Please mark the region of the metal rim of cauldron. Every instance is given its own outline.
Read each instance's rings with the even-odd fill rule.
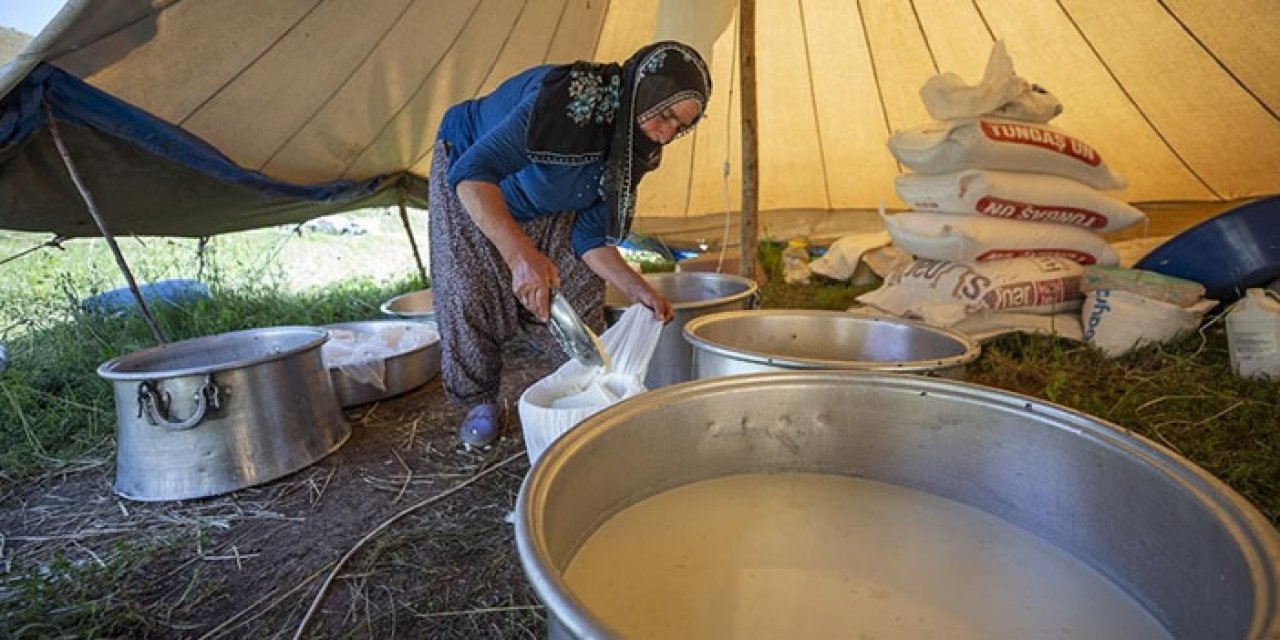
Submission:
[[[966,365],[981,356],[981,346],[976,340],[959,332],[936,327],[918,321],[855,316],[839,311],[807,310],[750,310],[716,313],[691,320],[684,328],[684,336],[693,348],[733,360],[794,369],[822,370],[839,369],[853,369],[865,371],[920,373]],[[886,323],[907,327],[948,338],[965,348],[961,355],[906,361],[859,361],[790,357],[764,352],[728,347],[700,336],[696,332],[705,325],[747,317],[790,316],[827,317],[855,322]]]
[[[1280,634],[1280,614],[1276,610],[1280,589],[1274,577],[1280,572],[1280,535],[1254,506],[1221,481],[1173,451],[1100,418],[1033,397],[971,383],[920,376],[861,371],[837,370],[758,373],[698,380],[666,387],[631,398],[593,415],[553,442],[528,472],[519,491],[515,512],[515,539],[521,566],[537,597],[547,606],[549,624],[576,637],[611,637],[616,633],[594,616],[574,595],[558,570],[550,564],[544,522],[534,516],[541,513],[560,470],[575,452],[587,451],[607,433],[609,425],[622,423],[657,406],[673,405],[691,398],[739,388],[776,388],[780,385],[847,383],[953,397],[960,401],[988,404],[1011,411],[1026,411],[1052,423],[1050,427],[1065,430],[1119,451],[1159,472],[1222,522],[1240,548],[1257,589],[1248,638],[1270,638]]]
[[[656,281],[672,279],[696,279],[723,280],[733,282],[744,286],[743,291],[720,297],[683,301],[670,301],[674,310],[681,311],[691,310],[740,302],[757,293],[759,285],[753,280],[739,275],[703,272],[665,272],[644,274],[645,280]],[[612,304],[606,303],[606,310],[623,311],[630,306],[630,302],[618,302]]]
[[[98,367],[97,374],[106,379],[116,381],[144,381],[160,377],[173,378],[212,373],[242,368],[284,359],[305,351],[319,347],[329,339],[328,332],[320,328],[308,326],[278,326],[234,331],[199,337],[172,343],[164,344],[133,352],[111,359]],[[311,338],[303,343],[281,351],[268,353],[253,357],[187,368],[128,371],[120,370],[130,363],[170,351],[191,349],[204,343],[225,342],[232,338],[274,334],[310,334]]]
[[[379,308],[381,313],[387,316],[408,320],[419,319],[434,319],[436,314],[434,307],[434,294],[432,289],[428,288],[409,292],[398,295],[391,298],[382,303]],[[413,296],[425,294],[431,297],[431,311],[399,311],[392,307],[399,301]]]

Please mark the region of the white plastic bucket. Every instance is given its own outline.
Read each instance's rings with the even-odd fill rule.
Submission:
[[[1265,377],[1280,379],[1280,295],[1264,289],[1248,289],[1246,296],[1227,317],[1226,321],[1229,344],[1230,363],[1237,375],[1248,378]]]

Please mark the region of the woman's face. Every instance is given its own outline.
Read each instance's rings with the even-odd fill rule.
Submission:
[[[648,119],[640,123],[640,128],[651,141],[663,145],[667,144],[680,133],[692,126],[699,116],[701,108],[699,102],[691,97],[675,103]]]

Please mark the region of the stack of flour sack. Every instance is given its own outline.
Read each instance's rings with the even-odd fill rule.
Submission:
[[[893,155],[913,172],[896,177],[895,190],[912,211],[884,216],[884,223],[895,245],[915,258],[886,277],[884,287],[859,297],[859,301],[898,316],[916,317],[936,326],[952,327],[974,315],[994,313],[1047,314],[1078,309],[1082,301],[1081,282],[1085,265],[1116,266],[1119,257],[1102,236],[1146,220],[1144,213],[1103,191],[1124,188],[1094,146],[1046,123],[1061,112],[1061,105],[1051,94],[1016,77],[1002,44],[997,43],[981,85],[968,87],[953,73],[933,76],[920,92],[931,115],[939,121],[891,135],[888,145]]]

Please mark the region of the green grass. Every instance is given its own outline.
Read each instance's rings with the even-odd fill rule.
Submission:
[[[204,581],[198,567],[180,593],[170,592],[171,586],[155,580],[153,558],[171,549],[172,542],[153,541],[140,542],[116,542],[109,552],[101,554],[97,562],[73,563],[60,553],[36,571],[21,567],[5,585],[5,597],[29,606],[0,607],[0,629],[5,630],[5,636],[14,640],[42,638],[133,638],[160,637],[175,628],[159,621],[171,619],[176,610],[194,608],[215,594],[217,587]]]
[[[786,243],[770,242],[761,242],[758,255],[767,281],[761,289],[761,306],[765,308],[785,308],[843,310],[855,305],[857,296],[877,288],[878,284],[858,286],[813,275],[811,284],[805,285],[788,284],[784,281],[781,264],[781,255]]]

